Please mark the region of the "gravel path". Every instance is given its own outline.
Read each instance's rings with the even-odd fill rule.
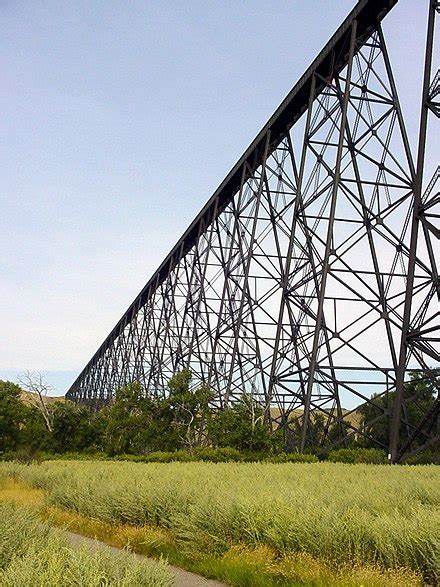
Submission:
[[[174,575],[176,587],[226,587],[226,584],[215,580],[210,580],[193,573],[186,571],[174,566],[169,565],[170,572]],[[115,552],[121,552],[121,549],[108,545],[105,543],[74,533],[64,530],[60,530],[63,535],[67,537],[73,546],[80,546],[84,544],[89,546],[93,549],[104,549]],[[137,554],[133,555],[139,560],[145,560],[147,557]],[[147,560],[155,560],[150,558]]]

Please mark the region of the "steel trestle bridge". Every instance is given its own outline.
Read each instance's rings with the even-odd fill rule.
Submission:
[[[165,395],[168,380],[176,371],[189,366],[196,384],[204,381],[216,392],[215,408],[224,409],[246,392],[262,404],[268,425],[288,427],[294,414],[302,424],[297,450],[304,451],[310,443],[311,421],[321,413],[332,432],[331,446],[344,446],[351,437],[368,436],[368,425],[383,419],[390,432],[389,444],[370,438],[389,452],[392,463],[439,443],[440,290],[438,269],[440,226],[440,168],[428,170],[428,123],[433,127],[440,115],[440,75],[432,72],[435,18],[440,9],[440,1],[427,0],[428,24],[421,104],[417,152],[412,152],[381,23],[398,0],[360,0],[257,136],[104,341],[67,393],[66,397],[98,408],[111,400],[116,389],[132,381],[141,381],[146,394]],[[412,372],[418,372],[435,389],[435,401],[425,410],[416,390],[409,398],[405,390]],[[359,425],[355,409],[366,402],[375,408],[374,421]],[[407,414],[412,407],[418,414],[416,421]]]

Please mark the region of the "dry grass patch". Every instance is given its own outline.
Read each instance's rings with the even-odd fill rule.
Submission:
[[[175,539],[171,533],[159,527],[141,526],[134,526],[126,524],[115,525],[97,519],[86,517],[78,513],[64,510],[51,506],[46,506],[41,509],[41,516],[53,525],[106,543],[112,546],[131,551],[148,556],[161,556],[166,555],[168,551],[178,549]]]
[[[25,505],[30,507],[39,508],[43,505],[45,498],[45,492],[41,489],[35,488],[21,482],[13,478],[0,477],[0,501]]]

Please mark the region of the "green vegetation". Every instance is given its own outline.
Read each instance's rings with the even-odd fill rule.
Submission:
[[[129,559],[112,560],[83,550],[73,553],[47,525],[66,526],[78,532],[150,556],[162,556],[177,565],[236,586],[304,585],[367,586],[436,584],[440,579],[440,553],[439,474],[436,466],[388,467],[385,452],[374,447],[363,437],[353,438],[348,447],[328,450],[337,432],[320,414],[313,415],[309,426],[310,454],[295,453],[301,433],[301,414],[293,414],[289,431],[268,430],[262,409],[249,394],[225,410],[211,410],[212,392],[206,385],[192,386],[190,370],[182,370],[171,379],[166,397],[147,397],[137,381],[118,390],[114,401],[97,413],[68,401],[23,401],[23,391],[13,383],[0,381],[0,459],[16,462],[0,463],[0,502],[11,501],[34,511],[0,510],[0,518],[11,519],[18,529],[10,546],[4,546],[9,531],[0,519],[0,557],[7,554],[0,572],[0,585],[86,584],[155,585],[153,579],[145,579],[150,569],[134,567]],[[434,400],[434,391],[416,375],[404,392],[408,402],[416,393],[421,401],[408,414],[408,423],[419,419],[418,408],[428,409]],[[379,396],[357,410],[361,423],[376,417],[385,403]],[[365,431],[385,443],[389,431],[385,419],[379,419]],[[411,458],[410,464],[438,462],[439,452],[435,447]],[[22,532],[27,515],[31,523]]]
[[[132,587],[144,586],[157,587],[168,587],[173,584],[173,580],[164,563],[153,563],[149,561],[140,564],[128,554],[113,555],[102,551],[92,552],[87,548],[74,549],[46,523],[40,520],[32,510],[8,504],[0,504],[0,585],[6,587],[44,587],[51,585],[66,587],[85,585],[89,587],[98,587],[102,585]]]
[[[45,491],[50,505],[113,525],[127,524],[134,527],[159,527],[173,536],[185,557],[201,562],[206,555],[222,560],[231,554],[231,549],[269,549],[275,560],[303,553],[337,570],[345,565],[397,570],[404,568],[435,584],[440,578],[440,474],[437,466],[395,467],[375,465],[351,465],[327,463],[289,465],[261,463],[198,463],[142,464],[122,462],[70,462],[54,461],[38,465],[23,466],[12,463],[1,463],[0,472]]]
[[[171,379],[166,397],[146,397],[143,388],[137,381],[117,390],[113,403],[96,412],[66,400],[49,402],[41,409],[41,402],[31,403],[29,393],[25,404],[22,400],[23,392],[15,383],[0,381],[0,458],[30,462],[36,458],[52,458],[56,455],[73,455],[79,458],[114,458],[150,462],[191,461],[198,460],[218,462],[268,460],[272,462],[309,462],[318,460],[312,455],[300,455],[296,452],[301,434],[301,414],[293,415],[289,423],[289,430],[270,430],[264,421],[263,410],[253,397],[245,394],[227,409],[213,411],[210,406],[214,394],[206,385],[192,386],[190,370],[184,368]],[[387,457],[385,451],[377,449],[365,436],[353,437],[349,446],[331,451],[327,448],[336,437],[337,431],[335,426],[328,427],[323,414],[314,414],[309,425],[308,434],[311,444],[309,451],[322,460],[328,459],[335,462],[368,463],[383,463]],[[381,397],[373,398],[372,403],[360,406],[357,415],[362,423],[376,419],[373,425],[365,425],[366,433],[386,445],[389,432],[387,418],[376,418],[388,402],[392,401],[391,393],[388,401]],[[415,373],[405,390],[405,399],[409,401],[416,394],[419,400],[407,410],[408,423],[415,423],[420,417],[420,410],[428,410],[434,401],[434,389]],[[432,462],[437,463],[440,457],[438,448],[434,447],[429,451],[411,458],[411,464]],[[406,436],[402,426],[402,439]]]
[[[24,436],[21,430],[27,419],[28,415],[26,408],[20,400],[21,389],[14,383],[7,381],[0,381],[0,450],[5,451],[9,451],[17,449],[22,443]]]
[[[22,390],[14,383],[0,381],[0,458],[14,458],[18,452],[21,459],[31,458],[38,452],[60,453],[73,452],[105,453],[111,456],[120,454],[145,455],[155,451],[192,450],[207,447],[228,447],[241,451],[279,451],[282,447],[277,434],[271,434],[262,421],[262,410],[252,398],[245,396],[238,402],[222,413],[214,413],[209,406],[213,393],[207,386],[191,387],[191,372],[185,368],[171,379],[167,396],[161,398],[145,397],[141,384],[134,382],[116,391],[115,401],[97,413],[68,401],[58,401],[46,405],[44,416],[36,406],[26,405],[20,400]]]
[[[370,448],[358,448],[356,449],[342,449],[330,451],[327,456],[327,460],[332,462],[353,463],[383,464],[387,462],[386,456],[384,452],[378,449]]]
[[[64,453],[60,454],[40,453],[38,462],[54,460],[73,460],[88,461],[92,460],[107,461],[125,461],[145,463],[195,462],[199,461],[216,463],[223,462],[263,462],[280,463],[293,462],[311,463],[318,462],[318,457],[312,454],[286,453],[272,454],[249,451],[239,451],[230,447],[220,448],[204,447],[206,448],[195,448],[191,450],[157,451],[141,455],[126,454],[116,455],[111,457],[103,453]],[[356,462],[370,462],[367,460],[360,460]]]
[[[432,381],[424,377],[418,373],[412,373],[411,377],[411,381],[404,386],[403,400],[407,424],[402,426],[400,432],[403,443],[413,426],[417,425],[423,417],[434,405],[437,392]],[[374,422],[365,426],[365,433],[371,435],[384,445],[387,446],[390,434],[390,422],[388,418],[383,418],[375,421],[377,417],[381,415],[383,411],[393,404],[395,394],[392,392],[385,396],[373,396],[370,403],[366,403],[359,407],[358,411],[363,422]],[[360,443],[361,446],[370,446],[369,442],[364,438]],[[414,440],[413,447],[417,447],[417,439]]]

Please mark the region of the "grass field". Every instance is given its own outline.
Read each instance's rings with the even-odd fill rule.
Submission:
[[[32,486],[44,504],[46,514],[58,525],[67,523],[76,530],[153,555],[164,554],[173,562],[204,574],[221,578],[235,585],[405,585],[436,584],[440,579],[440,469],[435,466],[348,465],[332,463],[306,464],[231,464],[191,463],[147,464],[120,462],[68,462],[56,461],[30,466],[0,463],[0,475],[19,481],[12,493]]]
[[[117,556],[103,552],[92,552],[88,548],[72,549],[64,538],[55,532],[48,524],[40,519],[32,509],[1,503],[0,508],[0,586],[5,587],[72,587],[80,585],[91,587],[99,587],[104,585],[126,587],[171,587],[173,580],[165,565],[148,561],[141,563],[134,560],[130,554],[122,553]]]

